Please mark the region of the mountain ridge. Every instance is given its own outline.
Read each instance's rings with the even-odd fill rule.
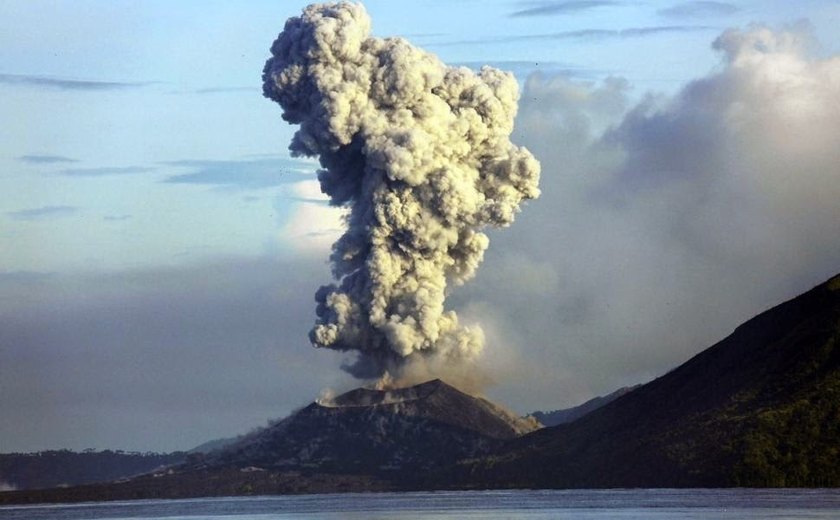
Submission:
[[[666,374],[574,422],[538,431],[513,441],[482,461],[460,466],[452,478],[463,485],[482,487],[625,487],[840,486],[840,286],[840,276],[835,276],[801,295],[765,311],[736,328],[733,333]]]

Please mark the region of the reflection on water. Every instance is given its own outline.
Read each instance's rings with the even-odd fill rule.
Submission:
[[[220,498],[167,501],[162,500],[79,504],[0,507],[0,519],[53,520],[112,519],[266,520],[273,519],[349,520],[482,519],[626,519],[840,519],[840,490],[737,490],[601,490],[436,492],[289,496],[241,498]]]

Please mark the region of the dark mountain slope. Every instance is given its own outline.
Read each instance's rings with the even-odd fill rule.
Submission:
[[[33,489],[111,481],[134,476],[152,471],[159,467],[181,463],[187,455],[181,451],[169,454],[128,452],[112,450],[76,452],[65,450],[52,450],[33,453],[16,453],[0,454],[0,484],[16,489]]]
[[[840,486],[840,275],[802,295],[757,316],[736,329],[733,334],[671,372],[572,423],[538,431],[517,440],[490,458],[460,467],[454,474],[455,485],[475,487],[600,487]]]

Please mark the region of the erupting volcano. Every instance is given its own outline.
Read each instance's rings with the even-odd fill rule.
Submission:
[[[472,278],[490,241],[482,229],[510,225],[524,200],[538,197],[539,165],[529,151],[509,142],[518,101],[518,84],[512,75],[487,66],[477,73],[463,67],[448,67],[436,57],[399,38],[372,38],[370,19],[361,4],[340,3],[308,6],[300,17],[290,18],[274,43],[263,73],[264,95],[282,105],[284,120],[300,126],[289,147],[294,156],[318,157],[322,168],[318,173],[321,188],[333,205],[347,208],[346,231],[334,245],[330,259],[336,283],[323,286],[316,292],[317,321],[309,336],[314,346],[359,353],[355,362],[344,368],[356,377],[401,383],[445,374],[455,378],[483,349],[483,333],[479,327],[461,325],[455,312],[444,307],[448,288]]]

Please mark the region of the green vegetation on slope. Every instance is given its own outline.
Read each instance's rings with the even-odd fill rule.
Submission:
[[[816,383],[792,395],[784,402],[758,410],[747,419],[742,440],[737,449],[739,462],[734,469],[733,480],[736,485],[745,486],[790,487],[831,487],[840,486],[840,370],[838,366],[838,339],[840,332],[839,327],[834,336],[820,349],[818,359],[823,363],[811,362],[796,376],[804,380],[812,380]]]

